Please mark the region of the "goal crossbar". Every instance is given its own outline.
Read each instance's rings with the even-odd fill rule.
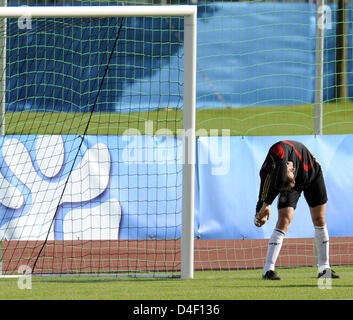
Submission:
[[[162,6],[63,6],[13,7],[2,7],[0,10],[0,18],[19,18],[23,17],[38,18],[69,18],[118,17],[167,16],[184,16],[184,65],[183,130],[184,134],[183,145],[183,185],[181,253],[181,278],[193,278],[194,262],[194,178],[195,152],[195,131],[196,87],[196,58],[197,6],[193,5],[166,5]],[[5,54],[2,58],[6,60]],[[3,99],[3,105],[6,101]]]

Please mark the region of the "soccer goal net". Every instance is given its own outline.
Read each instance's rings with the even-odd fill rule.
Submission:
[[[1,95],[0,210],[1,270],[3,275],[17,274],[25,266],[34,274],[90,274],[167,275],[193,278],[193,215],[195,139],[196,6],[118,6],[82,7],[3,7],[0,12],[1,28]]]

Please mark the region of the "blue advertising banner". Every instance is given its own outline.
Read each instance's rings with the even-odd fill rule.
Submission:
[[[272,217],[262,228],[257,228],[253,223],[260,182],[259,171],[268,151],[272,144],[282,139],[291,140],[297,140],[303,143],[310,149],[322,166],[324,174],[328,195],[326,219],[330,236],[353,236],[353,216],[350,209],[353,204],[352,194],[353,186],[353,176],[348,168],[353,161],[353,137],[348,135],[331,135],[329,136],[256,137],[228,137],[222,139],[229,139],[229,154],[224,154],[224,157],[218,156],[224,167],[229,169],[222,174],[212,174],[212,168],[217,164],[209,157],[209,164],[198,164],[199,194],[198,206],[196,211],[198,219],[197,234],[201,239],[243,239],[269,238],[275,226],[277,218],[277,198],[271,206]],[[309,210],[303,195],[299,201],[294,218],[290,227],[287,237],[312,237],[314,231]],[[203,154],[207,148],[209,155],[218,154],[219,148],[212,137],[201,137],[198,142],[199,154]],[[227,168],[226,162],[230,164]]]
[[[162,238],[175,239],[181,237],[182,199],[182,138],[169,136],[157,137],[140,135],[128,136],[86,136],[81,146],[81,136],[8,136],[0,139],[0,239],[44,239],[49,232],[49,239],[63,240],[106,239],[143,239]],[[262,228],[254,227],[253,220],[259,189],[259,170],[271,145],[281,139],[301,141],[310,149],[322,166],[326,182],[329,200],[327,204],[327,225],[331,236],[353,236],[353,196],[353,175],[349,167],[353,160],[353,136],[347,135],[277,137],[241,137],[219,136],[201,137],[197,138],[197,153],[195,193],[195,237],[202,239],[260,239],[269,237],[276,223],[276,199],[271,207],[272,217]],[[313,229],[309,209],[303,196],[301,196],[287,237],[313,237]]]
[[[1,165],[0,184],[0,238],[15,239],[45,239],[50,227],[49,239],[63,240],[92,239],[122,239],[179,238],[181,230],[182,166],[182,141],[176,137],[128,136],[86,136],[80,147],[82,136],[9,136],[1,139],[0,161]]]

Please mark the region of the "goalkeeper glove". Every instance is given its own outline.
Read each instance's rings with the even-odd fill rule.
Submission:
[[[263,203],[261,208],[260,211],[255,214],[254,220],[254,224],[258,227],[260,227],[265,224],[268,219],[269,221],[270,215],[270,207],[268,204],[264,203]]]

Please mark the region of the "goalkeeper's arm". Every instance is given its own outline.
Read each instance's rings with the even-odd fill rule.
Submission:
[[[258,227],[260,227],[265,224],[268,219],[269,221],[270,215],[270,205],[264,202],[263,203],[260,209],[255,215],[254,220],[254,224]]]
[[[278,194],[278,192],[273,186],[273,171],[261,174],[260,173],[261,179],[260,190],[259,195],[259,199],[256,205],[256,213],[254,218],[254,222],[257,227],[261,227],[270,217],[270,205]]]

